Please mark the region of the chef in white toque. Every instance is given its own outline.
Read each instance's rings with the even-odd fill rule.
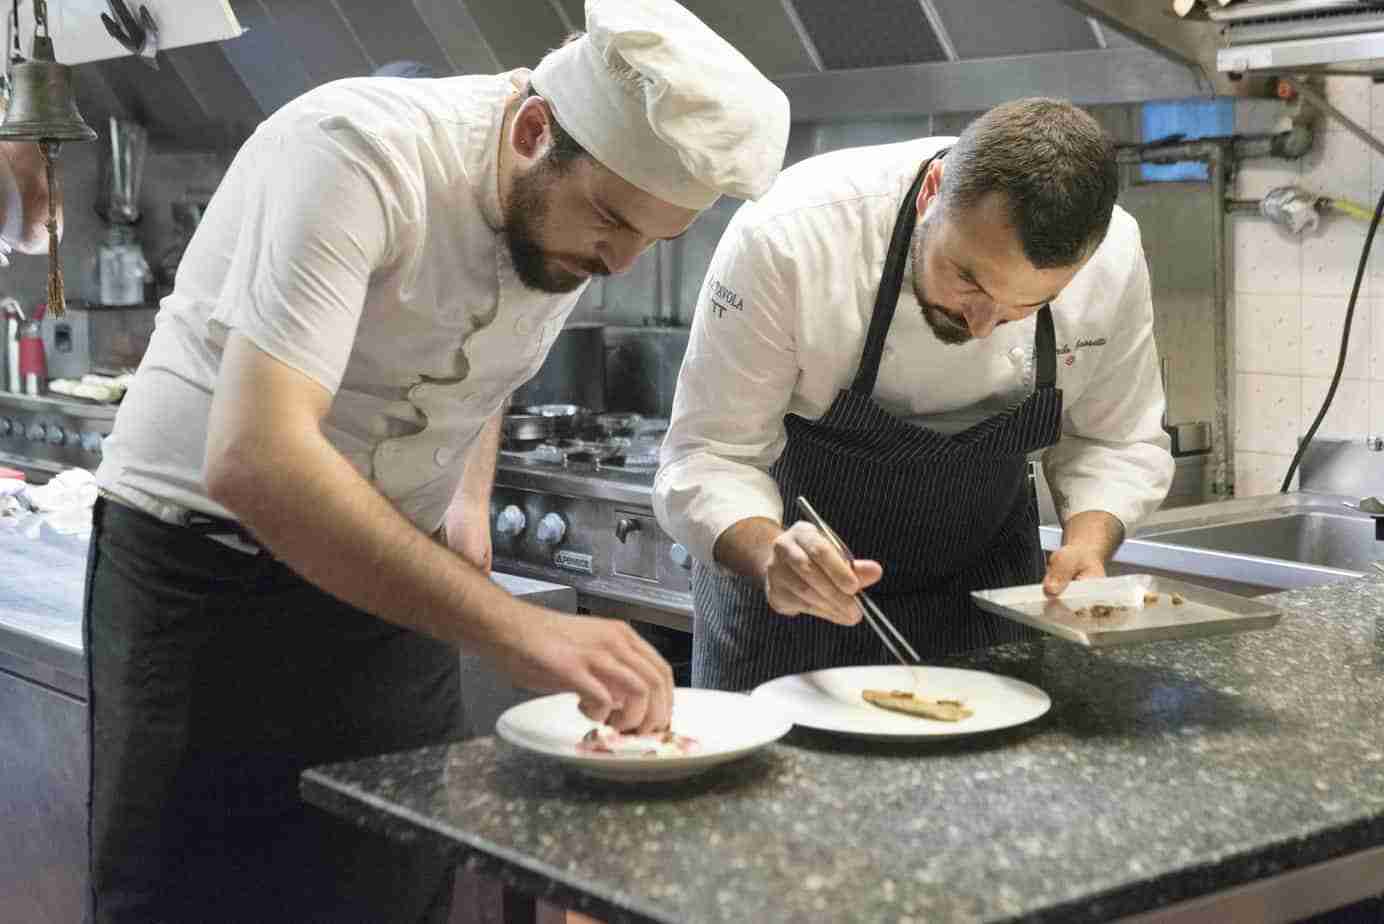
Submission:
[[[782,164],[789,119],[785,96],[730,45],[672,0],[587,0],[587,32],[547,56],[534,71],[428,79],[370,77],[332,82],[290,102],[263,123],[237,155],[190,245],[104,452],[93,536],[86,614],[92,698],[92,920],[434,920],[445,917],[447,865],[426,853],[336,825],[299,802],[296,777],[305,766],[446,740],[459,724],[458,645],[488,657],[521,687],[576,691],[586,715],[626,731],[667,726],[673,674],[657,652],[620,621],[551,612],[512,598],[489,580],[489,499],[501,412],[511,391],[535,373],[591,276],[625,272],[654,241],[678,237],[719,194],[754,198],[768,189]]]

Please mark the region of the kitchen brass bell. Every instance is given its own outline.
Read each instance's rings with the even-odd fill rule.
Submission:
[[[3,123],[0,127],[0,140],[69,142],[94,140],[98,135],[83,119],[76,104],[72,68],[56,62],[51,37],[39,35],[34,37],[32,58],[11,67],[12,98]]]
[[[57,63],[47,21],[47,0],[33,0],[35,26],[31,59],[13,62],[10,70],[11,94],[4,121],[0,126],[0,141],[32,141],[38,145],[46,170],[48,190],[48,216],[46,224],[49,242],[48,311],[56,318],[65,314],[64,282],[59,257],[57,204],[60,200],[57,172],[57,160],[61,144],[70,141],[92,141],[97,134],[82,118],[76,104],[71,67]],[[18,24],[16,3],[14,25]]]

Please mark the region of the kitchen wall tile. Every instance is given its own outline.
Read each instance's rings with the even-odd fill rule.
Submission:
[[[1234,273],[1233,280],[1235,292],[1284,295],[1300,293],[1302,280],[1300,241],[1284,229],[1258,218],[1247,216],[1230,222],[1230,232],[1233,238]]]
[[[1301,354],[1301,371],[1305,376],[1329,376],[1334,374],[1338,360],[1347,301],[1346,296],[1326,296],[1304,295],[1302,299]],[[1344,377],[1350,379],[1368,379],[1370,375],[1370,353],[1373,307],[1370,299],[1360,298],[1357,303],[1351,331]]]
[[[1374,437],[1384,437],[1384,381],[1377,381],[1370,384],[1370,408],[1369,431],[1366,435]]]
[[[1235,451],[1290,453],[1295,451],[1297,438],[1300,431],[1301,395],[1301,378],[1296,376],[1279,376],[1254,373],[1240,373],[1236,375],[1235,426]]]
[[[1302,326],[1300,297],[1295,295],[1282,296],[1247,293],[1238,293],[1235,300],[1236,340],[1235,371],[1287,375],[1299,374],[1301,367],[1300,343]]]
[[[1250,497],[1278,492],[1283,477],[1291,463],[1292,456],[1288,454],[1242,452],[1237,451],[1234,456],[1235,470],[1235,496],[1240,497]],[[1293,487],[1297,486],[1298,478],[1295,474]]]
[[[1373,154],[1373,149],[1354,135],[1347,132],[1330,131],[1317,134],[1311,149],[1300,161],[1301,183],[1313,192],[1328,196],[1349,198],[1358,201],[1368,199],[1370,194]]]
[[[1328,76],[1325,81],[1325,94],[1328,102],[1361,126],[1369,126],[1373,117],[1372,92],[1372,79],[1367,76]],[[1347,130],[1336,120],[1325,116],[1322,123],[1328,132],[1343,132]]]
[[[1326,416],[1314,437],[1331,438],[1353,438],[1368,436],[1370,411],[1369,398],[1369,382],[1342,379]],[[1305,377],[1302,382],[1301,432],[1305,434],[1321,408],[1330,383],[1330,378]]]
[[[1373,380],[1384,382],[1384,305],[1380,305],[1380,300],[1374,300],[1372,304],[1372,325],[1373,331],[1371,353],[1371,369],[1370,376]]]
[[[1315,231],[1307,232],[1302,236],[1301,251],[1301,289],[1304,294],[1348,296],[1354,284],[1366,225],[1343,216],[1327,216]],[[1360,295],[1367,298],[1372,291],[1370,272],[1361,280]],[[1383,241],[1379,249],[1384,250]]]
[[[1371,91],[1371,125],[1376,133],[1384,129],[1384,85],[1373,84]]]

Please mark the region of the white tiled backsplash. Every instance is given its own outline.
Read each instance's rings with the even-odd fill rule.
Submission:
[[[1326,216],[1316,231],[1297,237],[1257,216],[1232,216],[1233,258],[1236,494],[1246,496],[1277,491],[1299,439],[1315,418],[1336,366],[1345,311],[1368,224],[1341,216]],[[1318,436],[1357,437],[1384,435],[1384,234],[1379,234],[1357,304],[1345,370],[1330,412],[1318,431]],[[1245,161],[1237,178],[1235,194],[1243,198],[1257,197],[1273,187],[1294,183],[1323,195],[1347,198],[1372,209],[1384,183],[1384,159],[1333,120],[1323,120],[1312,153],[1295,165],[1275,160]],[[1377,134],[1384,133],[1384,86],[1374,86],[1368,78],[1328,77],[1327,98],[1348,115]],[[1282,106],[1271,101],[1237,102],[1237,131],[1269,131]]]

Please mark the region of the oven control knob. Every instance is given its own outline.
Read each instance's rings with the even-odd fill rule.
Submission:
[[[27,439],[34,442],[39,442],[45,440],[47,433],[47,428],[43,425],[39,423],[34,423],[29,425],[25,433]]]
[[[693,558],[689,550],[683,545],[679,543],[674,543],[669,550],[669,555],[674,564],[683,569],[690,570],[693,564]]]
[[[83,450],[90,453],[102,453],[102,438],[101,434],[93,432],[88,432],[80,435],[80,445]]]
[[[559,514],[550,512],[542,517],[536,529],[536,537],[540,543],[555,545],[560,543],[564,538],[567,526],[565,522]]]
[[[8,417],[0,417],[0,436],[8,436],[13,432],[14,428],[13,422]]]
[[[495,530],[500,536],[509,537],[517,536],[523,532],[527,523],[525,513],[518,507],[512,504],[505,507],[497,516],[495,524]]]
[[[53,425],[48,428],[47,437],[47,442],[52,445],[59,446],[63,445],[66,441],[66,433],[62,427],[57,425]]]

